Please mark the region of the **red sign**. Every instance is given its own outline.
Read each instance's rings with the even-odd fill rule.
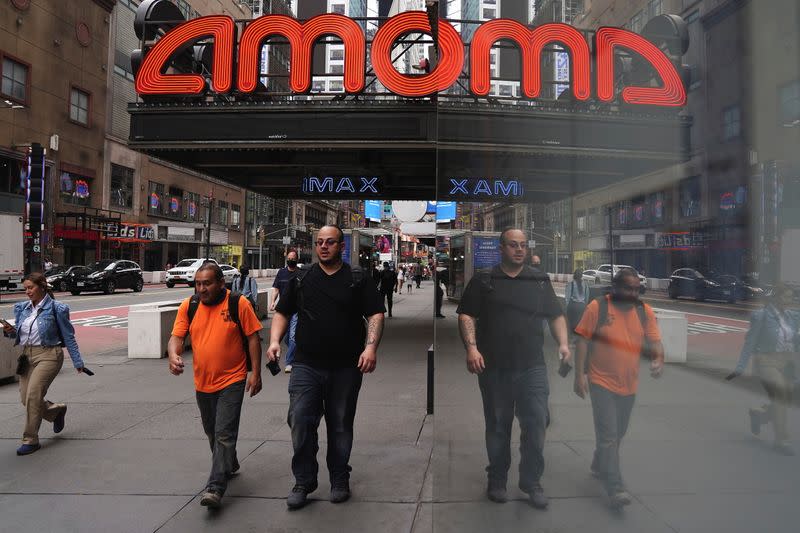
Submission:
[[[276,37],[287,40],[291,46],[290,87],[294,93],[304,93],[310,90],[314,43],[332,34],[342,40],[345,49],[344,90],[349,93],[360,93],[365,88],[366,40],[362,27],[352,19],[339,14],[325,14],[314,17],[303,23],[285,15],[269,14],[261,17],[246,26],[236,47],[236,25],[234,19],[226,15],[215,15],[197,18],[181,24],[165,34],[146,54],[136,77],[136,91],[143,95],[199,95],[205,90],[205,79],[199,74],[166,74],[169,58],[193,43],[210,37],[214,40],[211,89],[219,94],[234,91],[234,70],[236,74],[236,90],[242,94],[256,90],[261,48],[265,41]],[[522,92],[528,99],[540,96],[542,82],[540,58],[545,46],[554,43],[561,45],[570,56],[571,90],[576,100],[586,101],[591,95],[592,58],[589,45],[580,31],[566,24],[552,23],[530,28],[512,19],[495,19],[481,24],[474,33],[470,47],[470,91],[482,97],[490,92],[490,48],[500,40],[511,41],[520,48],[522,59]],[[463,70],[465,59],[464,45],[457,31],[445,20],[440,21],[438,31],[439,59],[432,72],[421,75],[410,75],[398,72],[392,63],[391,50],[396,40],[410,33],[432,33],[425,11],[408,11],[392,17],[380,27],[372,42],[371,55],[373,69],[379,81],[393,93],[408,97],[422,97],[447,89],[455,83]],[[625,103],[672,107],[685,105],[686,95],[682,80],[670,59],[652,43],[638,34],[619,28],[602,27],[596,32],[594,46],[596,80],[595,90],[598,100],[609,102],[615,99],[614,53],[617,48],[623,48],[644,58],[661,78],[662,87],[624,87],[621,96]]]

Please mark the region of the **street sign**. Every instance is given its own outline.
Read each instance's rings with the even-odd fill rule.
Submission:
[[[285,245],[290,245],[291,243],[291,237],[287,236],[284,236],[282,239],[282,244]]]
[[[534,240],[529,240],[528,242],[528,246],[531,250],[532,249],[536,247],[536,241]]]
[[[33,250],[35,253],[39,253],[41,251],[40,244],[39,246],[38,244],[33,246]]]

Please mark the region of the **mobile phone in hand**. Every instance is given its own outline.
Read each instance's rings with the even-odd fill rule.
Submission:
[[[94,372],[90,370],[86,367],[84,366],[82,369],[82,373],[86,374],[88,376],[93,376],[94,374]]]
[[[0,318],[0,324],[1,324],[5,327],[9,327],[13,328],[13,327],[9,322],[4,319]]]
[[[569,363],[569,362],[563,359],[562,358],[558,371],[559,375],[563,378],[566,378],[572,369],[572,367]]]
[[[270,360],[267,364],[266,366],[269,370],[273,376],[274,376],[280,373],[281,369],[278,362]]]

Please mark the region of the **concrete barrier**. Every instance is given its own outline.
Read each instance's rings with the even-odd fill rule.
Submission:
[[[687,360],[688,324],[688,320],[685,313],[660,309],[654,309],[660,331],[665,352],[665,363],[678,363],[685,364]]]
[[[267,288],[263,289],[259,289],[257,298],[257,302],[258,308],[256,314],[260,320],[264,320],[268,318],[269,308],[269,299],[272,288]]]
[[[4,335],[0,334],[0,381],[7,380],[16,379],[16,375],[17,359],[21,351],[14,346],[15,338],[6,338]]]
[[[160,302],[129,307],[128,320],[128,358],[162,358],[167,356],[167,346],[176,317],[180,301],[173,301],[169,302]]]

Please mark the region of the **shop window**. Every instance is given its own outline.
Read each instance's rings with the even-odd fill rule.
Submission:
[[[89,126],[90,94],[75,87],[72,87],[70,93],[70,121],[85,126]]]
[[[218,201],[218,223],[223,226],[228,226],[228,202]]]
[[[723,140],[728,141],[738,138],[741,134],[741,113],[739,105],[734,105],[724,109],[723,114]]]
[[[236,228],[240,227],[240,211],[241,209],[239,205],[233,204],[231,206],[231,225]]]
[[[113,209],[119,209],[130,210],[133,205],[133,190],[134,170],[135,169],[111,163],[110,204]]]
[[[29,76],[30,66],[0,54],[2,69],[0,80],[0,96],[4,97],[22,104],[26,104],[28,100]]]
[[[164,211],[163,203],[165,198],[165,188],[163,184],[150,181],[149,184],[149,191],[147,203],[148,203],[148,214],[152,216],[161,216]]]
[[[700,181],[699,176],[694,176],[681,181],[679,185],[679,204],[681,216],[685,218],[695,217],[700,215],[700,204],[701,200]]]
[[[91,198],[91,178],[67,172],[62,172],[60,179],[60,193],[65,204],[81,206],[90,206]]]
[[[663,192],[659,192],[651,195],[649,202],[651,220],[653,224],[663,224],[666,220],[666,207],[665,196]]]
[[[199,194],[195,193],[186,193],[184,198],[184,216],[187,220],[195,222],[201,220],[201,199]]]

